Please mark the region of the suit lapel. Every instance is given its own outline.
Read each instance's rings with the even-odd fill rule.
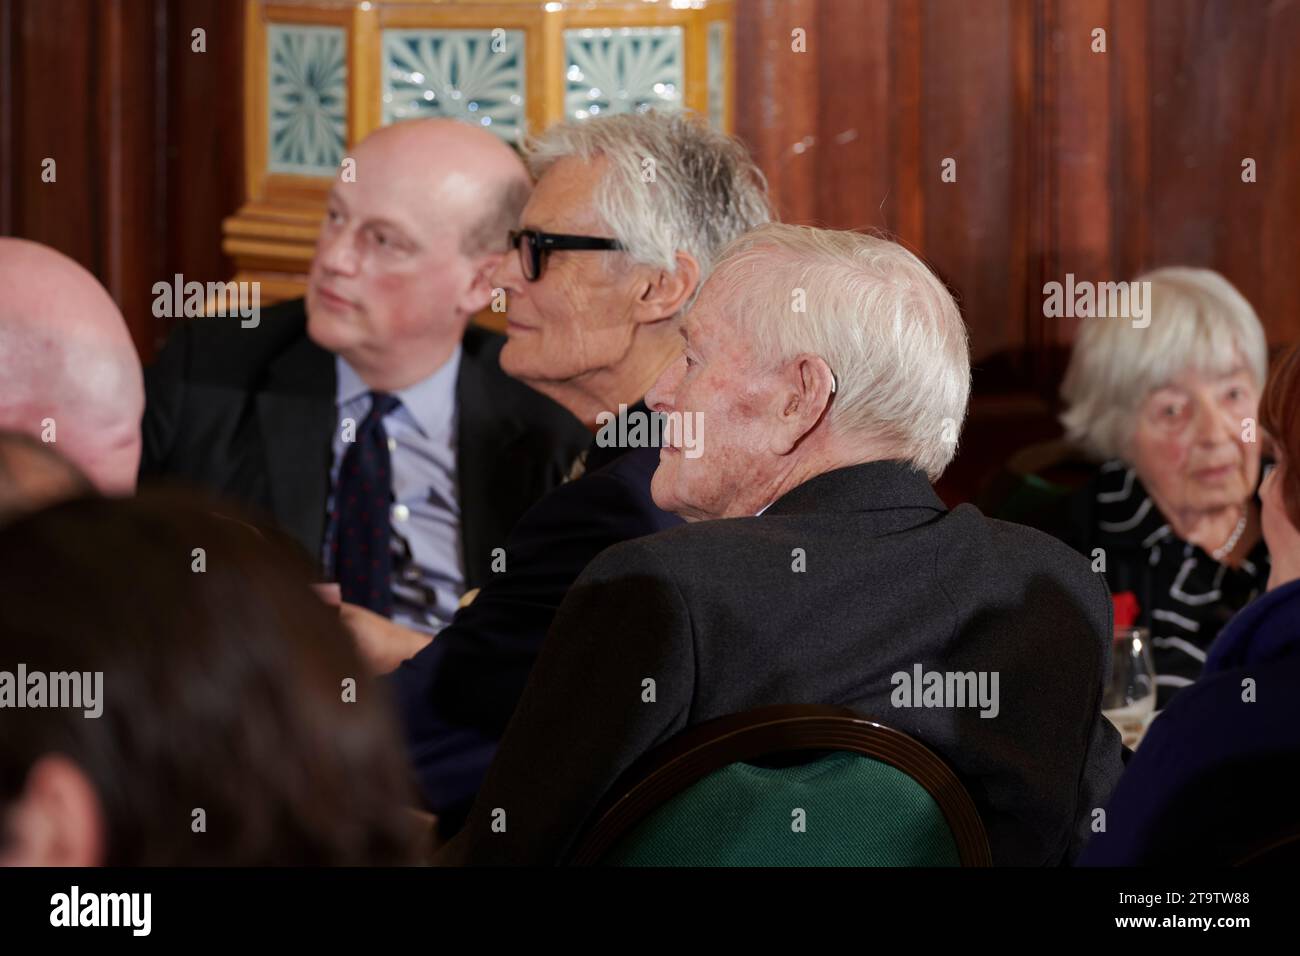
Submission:
[[[257,409],[273,509],[277,522],[305,547],[314,560],[319,559],[324,530],[324,513],[328,489],[332,434],[338,420],[334,394],[336,379],[334,356],[317,346],[304,336],[299,345],[287,352],[269,368],[267,385],[258,392]]]

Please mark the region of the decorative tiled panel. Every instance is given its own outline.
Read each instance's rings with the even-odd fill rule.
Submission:
[[[268,55],[268,168],[270,172],[332,176],[343,158],[346,135],[346,38],[344,28],[272,24],[267,29]]]
[[[512,143],[520,141],[525,131],[525,32],[501,29],[393,29],[383,31],[382,57],[383,121],[387,123],[411,117],[444,116],[477,123]]]
[[[620,28],[574,29],[565,31],[566,77],[565,113],[567,117],[581,119],[612,112],[644,111],[652,107],[676,109],[681,105],[684,70],[682,27],[624,27]]]
[[[708,115],[711,124],[718,129],[723,129],[725,117],[724,109],[726,60],[727,52],[725,21],[713,21],[707,26],[707,52]]]

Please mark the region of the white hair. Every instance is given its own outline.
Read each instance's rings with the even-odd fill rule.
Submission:
[[[1135,428],[1137,411],[1146,396],[1189,370],[1215,378],[1244,365],[1262,390],[1267,374],[1267,346],[1264,331],[1252,306],[1223,276],[1209,269],[1168,266],[1139,276],[1135,282],[1150,282],[1148,326],[1135,328],[1129,321],[1102,317],[1082,321],[1060,393],[1067,407],[1060,417],[1069,439],[1099,459],[1124,458]]]
[[[870,235],[771,223],[742,237],[725,249],[711,283],[727,297],[728,308],[759,361],[777,364],[804,352],[820,356],[832,369],[837,385],[827,421],[839,433],[883,442],[892,456],[909,462],[935,481],[955,456],[958,435],[967,410],[971,379],[968,341],[965,326],[950,292],[920,259],[897,243]]]
[[[600,156],[609,164],[594,197],[597,213],[635,261],[675,272],[677,252],[689,252],[699,264],[702,276],[708,275],[722,247],[745,230],[771,219],[765,180],[742,143],[711,128],[702,119],[686,112],[650,112],[614,114],[556,124],[529,142],[525,151],[530,171],[539,178],[561,159],[576,158],[588,163]]]

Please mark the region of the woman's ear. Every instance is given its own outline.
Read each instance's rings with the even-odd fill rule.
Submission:
[[[60,754],[48,754],[38,759],[28,772],[23,789],[6,813],[4,850],[0,857],[0,865],[78,867],[103,865],[106,851],[106,828],[99,796],[86,774],[74,761]]]
[[[665,269],[648,270],[648,277],[644,280],[642,289],[634,308],[634,319],[639,322],[654,322],[673,317],[681,311],[699,286],[701,270],[698,263],[691,254],[680,251],[676,254],[675,270],[671,272]]]

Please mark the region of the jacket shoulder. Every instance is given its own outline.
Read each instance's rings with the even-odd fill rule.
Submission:
[[[753,553],[752,543],[762,535],[757,518],[742,518],[676,523],[675,516],[657,509],[650,498],[655,514],[675,523],[652,533],[616,544],[602,552],[587,568],[603,579],[638,576],[673,582],[683,593],[695,591],[703,580],[714,581],[712,575],[701,579],[700,568],[714,568]],[[621,478],[603,469],[605,482],[624,484]]]
[[[172,333],[158,361],[185,364],[181,376],[193,383],[247,387],[255,383],[268,365],[293,351],[299,351],[319,360],[326,353],[307,338],[305,306],[302,298],[277,304],[262,311],[257,326],[245,328],[237,317],[207,316],[184,320]]]
[[[937,571],[949,594],[963,594],[973,601],[981,590],[996,593],[1000,600],[1011,600],[1026,613],[1030,605],[1054,617],[1062,634],[1082,626],[1108,648],[1112,617],[1109,589],[1103,574],[1093,571],[1090,561],[1060,540],[1034,528],[984,516],[972,505],[961,505],[949,513],[955,523],[952,533],[953,548],[941,550]]]
[[[1078,592],[1095,598],[1108,595],[1103,576],[1092,571],[1089,560],[1061,540],[1041,530],[1006,520],[987,517],[973,505],[961,504],[948,513],[949,532],[954,541],[953,558],[1004,580],[1013,575],[1023,579],[1048,577]]]
[[[1032,563],[1045,562],[1071,573],[1081,569],[1090,574],[1087,562],[1080,553],[1054,535],[1030,526],[985,516],[972,505],[961,505],[952,513],[973,512],[985,523],[994,546],[1009,553],[1026,556]]]
[[[639,538],[681,524],[680,518],[662,510],[654,503],[650,487],[657,460],[658,449],[633,449],[607,465],[554,488],[533,507],[532,512],[556,517],[555,533],[565,535],[574,533],[575,528],[602,529],[616,535],[616,540]]]

